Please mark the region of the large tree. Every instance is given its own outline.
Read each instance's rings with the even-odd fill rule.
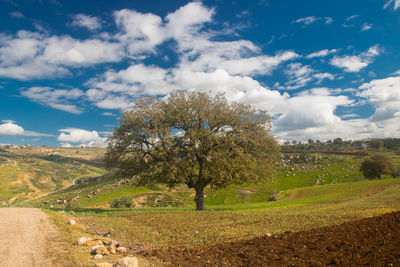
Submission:
[[[255,109],[251,106],[227,101],[223,95],[212,97],[207,94],[198,92],[173,93],[166,100],[160,101],[153,98],[142,98],[134,102],[133,109],[123,112],[119,127],[115,129],[109,140],[106,161],[110,167],[117,167],[122,174],[128,176],[135,175],[139,183],[163,183],[171,186],[184,183],[190,188],[194,188],[196,193],[195,201],[197,210],[205,210],[204,191],[205,186],[224,186],[228,184],[260,181],[269,177],[273,171],[273,163],[278,154],[279,148],[276,141],[270,132],[270,118],[265,111]]]

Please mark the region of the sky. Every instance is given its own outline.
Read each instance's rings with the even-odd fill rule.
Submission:
[[[400,137],[400,0],[272,0],[236,1],[214,0],[194,1],[172,0],[143,1],[129,0],[64,1],[58,0],[0,0],[0,144],[20,144],[38,146],[105,146],[107,138],[117,124],[122,111],[130,108],[132,101],[143,96],[153,96],[161,99],[172,92],[196,90],[212,94],[223,93],[229,100],[252,105],[260,109],[267,110],[272,119],[272,132],[280,141],[289,140],[305,141],[311,139],[325,141],[340,137],[345,140],[373,138]]]

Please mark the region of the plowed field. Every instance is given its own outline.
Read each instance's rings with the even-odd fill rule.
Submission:
[[[394,212],[379,216],[367,218],[338,225],[311,230],[292,233],[288,232],[278,235],[268,236],[237,242],[225,243],[207,247],[199,247],[194,249],[176,248],[171,248],[167,250],[156,250],[148,252],[146,256],[155,256],[167,264],[175,266],[328,266],[400,266],[400,212]]]

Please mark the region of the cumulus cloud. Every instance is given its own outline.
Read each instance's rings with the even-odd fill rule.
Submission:
[[[21,135],[24,133],[24,129],[20,126],[12,122],[5,122],[7,123],[0,124],[0,135]]]
[[[390,77],[382,79],[375,79],[370,82],[362,84],[359,88],[358,96],[368,99],[368,101],[374,105],[376,109],[374,114],[369,118],[374,122],[381,122],[392,119],[396,118],[400,121],[400,77]]]
[[[29,131],[23,130],[25,129],[14,122],[15,121],[9,120],[2,120],[3,124],[0,124],[0,135],[14,135],[33,136],[53,136],[49,134],[44,134],[33,131]]]
[[[20,31],[13,35],[0,35],[0,77],[5,77],[23,80],[50,77],[57,77],[65,75],[69,73],[69,66],[74,68],[107,62],[116,62],[120,60],[123,55],[120,49],[120,44],[103,40],[91,39],[81,41],[68,36],[48,36],[43,34],[24,31]]]
[[[325,57],[331,54],[333,54],[337,52],[337,50],[335,49],[327,50],[329,49],[325,49],[315,52],[312,53],[306,56],[306,58],[310,59],[313,58],[321,57]]]
[[[339,68],[343,68],[346,72],[358,72],[362,69],[366,67],[371,63],[373,62],[374,57],[378,56],[380,54],[381,50],[381,49],[378,44],[374,46],[370,47],[367,51],[362,53],[358,55],[344,56],[335,56],[330,62],[330,64]]]
[[[81,27],[86,28],[91,31],[94,31],[100,28],[101,28],[101,24],[99,18],[88,15],[82,14],[75,14],[77,15],[73,15],[72,18],[73,19],[70,25],[73,26]]]
[[[59,131],[61,132],[57,139],[58,141],[62,142],[64,146],[68,146],[70,142],[71,143],[82,143],[79,145],[88,146],[100,146],[102,147],[106,145],[106,142],[107,138],[101,137],[99,135],[97,131],[89,131],[81,129],[75,128],[67,128],[65,129],[60,129]]]
[[[278,132],[282,132],[284,136],[286,131],[298,130],[310,128],[316,128],[328,125],[332,125],[340,121],[340,118],[333,113],[338,106],[348,105],[353,102],[345,96],[332,96],[327,88],[317,88],[311,90],[305,91],[298,95],[287,100],[287,105],[282,107],[283,115],[274,121],[275,131]]]
[[[22,95],[37,103],[54,108],[60,110],[75,114],[79,114],[84,112],[74,104],[69,103],[79,98],[84,95],[82,91],[78,89],[72,89],[68,90],[64,89],[56,89],[49,87],[31,87],[26,90],[22,91],[21,94]]]

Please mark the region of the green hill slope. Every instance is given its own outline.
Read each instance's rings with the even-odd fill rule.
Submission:
[[[75,179],[85,177],[92,177],[102,175],[106,172],[103,167],[102,158],[105,149],[93,148],[59,148],[37,147],[3,147],[0,151],[0,205],[7,205],[9,201],[22,201],[26,199],[31,199],[39,196],[65,187],[72,184]]]

